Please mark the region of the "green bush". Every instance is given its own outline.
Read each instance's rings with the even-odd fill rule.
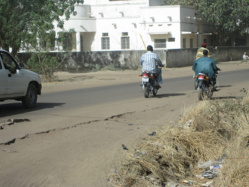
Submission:
[[[47,53],[44,53],[41,52],[37,53],[32,53],[31,57],[28,61],[27,64],[29,68],[30,69],[38,73],[42,76],[42,80],[46,82],[50,82],[54,80],[55,78],[54,73],[59,65],[60,65],[60,63],[55,56],[52,56]]]

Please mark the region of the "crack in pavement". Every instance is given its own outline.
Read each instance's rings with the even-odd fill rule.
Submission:
[[[95,120],[79,123],[78,123],[74,125],[63,128],[53,129],[48,130],[39,132],[32,134],[27,134],[22,137],[18,138],[13,138],[13,139],[3,143],[0,143],[0,145],[9,145],[13,144],[18,140],[22,140],[26,138],[27,138],[32,135],[36,135],[47,134],[51,132],[63,130],[67,130],[72,128],[76,128],[78,126],[88,124],[94,123],[102,121],[107,121],[111,119],[123,117],[122,116],[129,114],[134,113],[136,112],[128,112],[126,113],[120,114],[111,116],[111,117],[106,118],[102,120]],[[13,122],[10,123],[11,125],[12,123],[14,124],[14,121],[17,122],[17,121],[21,122],[28,121],[31,121],[27,119],[20,120],[17,119],[15,120],[12,120]],[[7,124],[2,125],[4,126]]]
[[[102,120],[93,120],[85,122],[75,124],[75,125],[70,126],[63,128],[52,129],[35,133],[33,134],[27,134],[22,137],[18,138],[13,138],[12,140],[2,143],[0,143],[0,145],[9,145],[13,144],[18,140],[22,140],[29,137],[29,136],[34,135],[49,134],[47,133],[58,131],[67,130],[72,128],[76,128],[78,126],[94,123],[98,122],[111,120],[122,117],[129,114],[133,114],[137,112],[138,111],[134,111],[132,112],[128,112],[111,116],[106,118]],[[17,122],[30,122],[30,120],[28,119],[14,119],[13,121],[12,119],[10,124],[12,125],[12,123],[15,124]],[[169,104],[164,105],[159,107],[158,107],[147,109],[149,110],[153,110],[166,107]],[[141,111],[144,112],[148,110],[146,110]]]
[[[24,122],[29,122],[32,120],[28,119],[9,119],[6,121],[0,121],[0,123],[5,123],[2,125],[0,125],[0,130],[4,130],[5,126],[10,126]]]

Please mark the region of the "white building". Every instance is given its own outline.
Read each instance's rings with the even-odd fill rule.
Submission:
[[[156,49],[170,49],[191,48],[195,48],[200,46],[202,42],[206,42],[209,45],[211,45],[211,35],[213,31],[213,28],[197,17],[195,9],[178,5],[168,6],[161,6],[161,0],[85,0],[84,4],[76,5],[75,10],[78,13],[67,21],[65,21],[64,30],[74,29],[75,33],[72,34],[72,51],[109,51],[122,50],[144,50],[148,44],[152,45]],[[56,28],[57,38],[61,30]],[[56,51],[57,50],[61,49],[55,46]]]

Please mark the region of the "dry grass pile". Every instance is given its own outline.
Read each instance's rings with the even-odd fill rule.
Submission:
[[[223,168],[215,179],[215,186],[249,186],[249,114],[249,97],[245,97],[244,99],[238,100],[237,99],[220,101],[211,101],[201,102],[196,106],[185,111],[184,116],[180,121],[178,125],[167,126],[163,129],[157,130],[156,136],[149,136],[137,145],[133,151],[127,152],[126,158],[122,159],[120,164],[115,173],[110,176],[112,186],[163,186],[170,181],[180,182],[184,179],[196,181],[193,184],[198,186],[196,175],[201,174],[203,170],[197,167],[199,162],[203,163],[209,160],[214,161],[224,155],[224,161]]]

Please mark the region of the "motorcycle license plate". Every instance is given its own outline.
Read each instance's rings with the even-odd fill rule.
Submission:
[[[142,82],[149,82],[149,78],[142,77]]]

